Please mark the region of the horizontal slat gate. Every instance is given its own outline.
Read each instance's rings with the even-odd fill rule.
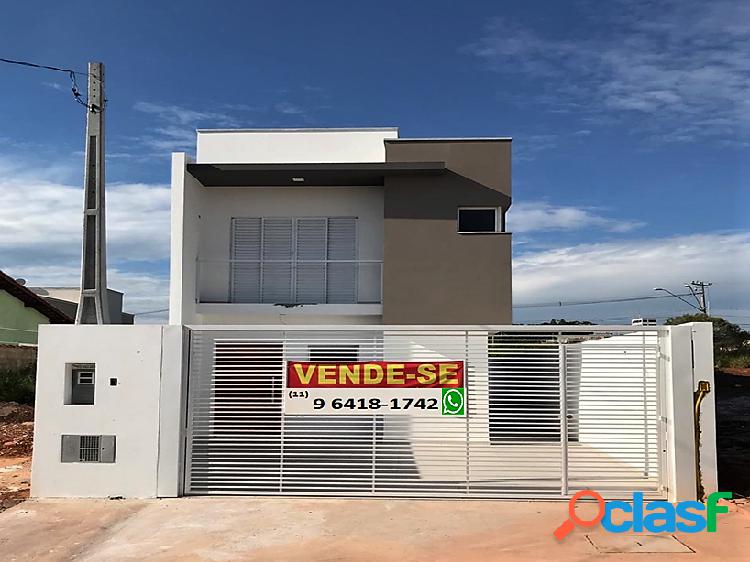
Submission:
[[[656,498],[665,496],[662,469],[665,455],[660,400],[662,382],[657,331],[636,330],[619,333],[526,332],[519,330],[496,332],[453,330],[348,330],[334,331],[193,330],[189,388],[188,439],[185,485],[186,494],[271,494],[341,496],[560,498],[591,487],[607,497],[624,497],[636,489]],[[467,414],[465,418],[432,418],[390,414],[331,416],[295,416],[283,414],[284,378],[286,361],[341,362],[384,361],[465,361],[467,377]]]

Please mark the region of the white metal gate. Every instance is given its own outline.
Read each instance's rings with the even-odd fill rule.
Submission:
[[[561,498],[583,489],[595,489],[607,497],[624,497],[636,489],[656,498],[665,496],[664,472],[666,449],[662,414],[663,372],[660,356],[660,328],[540,327],[502,327],[481,329],[416,327],[344,327],[332,328],[288,326],[283,329],[267,327],[254,329],[196,328],[191,331],[188,420],[184,490],[186,494],[263,494],[361,496]],[[443,361],[465,361],[467,417],[445,419],[386,414],[334,416],[285,416],[283,409],[285,362]]]

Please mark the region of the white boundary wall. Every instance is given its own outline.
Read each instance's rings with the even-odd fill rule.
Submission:
[[[182,402],[182,326],[143,325],[139,326],[51,325],[40,327],[35,420],[34,449],[32,467],[32,497],[99,497],[120,496],[133,498],[177,495],[182,444],[180,437]],[[115,463],[61,463],[61,434],[78,435],[116,435]],[[95,405],[64,405],[67,366],[72,363],[95,363]],[[116,385],[110,385],[110,378],[117,378]]]
[[[81,326],[47,325],[40,327],[34,457],[32,468],[32,496],[37,497],[173,497],[180,494],[183,469],[187,348],[183,326]],[[696,498],[695,450],[693,426],[693,393],[700,381],[708,381],[713,389],[703,402],[701,418],[701,472],[705,494],[717,490],[712,339],[710,323],[696,323],[660,329],[660,363],[663,412],[661,432],[666,453],[664,477],[670,502]],[[116,463],[61,463],[61,438],[62,434],[116,435]],[[68,363],[96,363],[95,405],[91,406],[64,405],[66,368]],[[398,337],[398,331],[471,330],[477,333],[496,330],[533,331],[536,327],[504,326],[387,326],[388,337]],[[285,326],[286,331],[331,330],[331,326]],[[277,331],[279,327],[251,325],[230,328]],[[372,330],[372,326],[340,326],[340,330]],[[227,326],[196,326],[196,330],[227,329]],[[486,438],[478,427],[471,435],[482,441]],[[109,378],[117,378],[117,386],[110,386]],[[470,383],[480,370],[468,374]],[[415,348],[414,359],[423,353]]]

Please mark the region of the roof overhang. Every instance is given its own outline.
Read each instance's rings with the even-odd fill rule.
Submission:
[[[386,176],[433,175],[445,174],[448,170],[444,162],[377,162],[373,163],[308,163],[254,164],[219,164],[193,163],[187,165],[187,171],[205,187],[258,187],[291,186],[295,187],[316,186],[382,186]]]

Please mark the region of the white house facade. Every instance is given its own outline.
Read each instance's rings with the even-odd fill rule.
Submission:
[[[394,129],[198,130],[196,158],[173,154],[170,323],[162,326],[43,326],[40,331],[32,495],[39,497],[164,497],[217,494],[422,497],[566,498],[585,488],[615,499],[640,490],[654,498],[691,499],[716,490],[713,394],[706,395],[699,419],[693,417],[693,393],[701,382],[713,385],[711,325],[657,326],[515,326],[511,324],[511,234],[505,231],[505,215],[511,204],[510,139],[403,139]]]

